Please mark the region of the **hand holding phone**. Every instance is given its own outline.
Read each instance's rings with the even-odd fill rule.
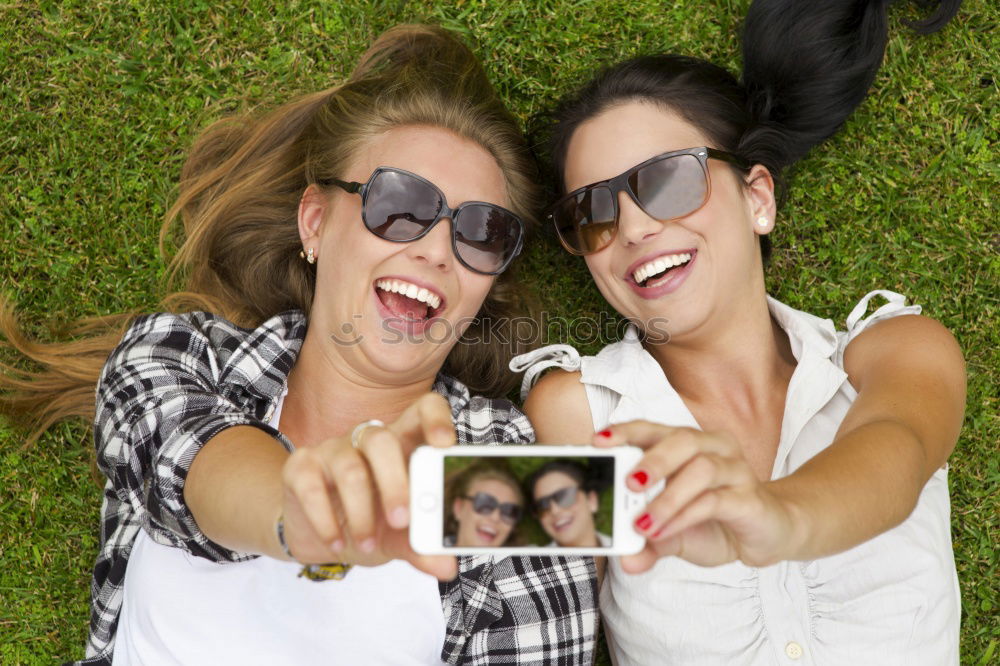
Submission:
[[[641,552],[621,559],[623,570],[632,573],[647,571],[660,557],[677,556],[700,566],[716,566],[737,560],[751,566],[766,566],[795,555],[807,532],[791,499],[779,491],[777,484],[759,479],[752,469],[735,437],[728,433],[673,427],[646,421],[634,421],[610,426],[594,436],[594,442],[613,451],[626,442],[643,449],[642,459],[635,462],[636,472],[626,482],[636,493],[648,489],[649,501],[635,525],[648,541]]]
[[[407,463],[413,450],[426,441],[441,447],[449,447],[456,441],[449,404],[439,395],[430,393],[417,400],[394,422],[382,427],[365,428],[354,447],[350,436],[331,438],[316,446],[299,448],[287,460],[283,469],[283,512],[285,540],[293,557],[304,564],[336,562],[373,566],[397,559],[407,560],[417,568],[441,579],[452,579],[457,571],[455,558],[418,555],[410,546],[407,529],[409,525],[409,475]]]
[[[607,449],[585,446],[486,445],[443,448],[419,447],[410,459],[411,497],[410,542],[415,552],[426,554],[567,555],[620,555],[640,552],[646,539],[635,531],[632,524],[647,500],[646,492],[632,492],[624,480],[643,454],[640,449],[624,446]]]

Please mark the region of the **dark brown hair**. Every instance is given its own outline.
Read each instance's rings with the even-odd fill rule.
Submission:
[[[702,59],[674,54],[636,56],[602,71],[578,91],[560,102],[548,142],[556,191],[563,192],[566,154],[575,130],[586,121],[616,106],[631,102],[645,102],[673,112],[701,131],[715,147],[738,156],[750,164],[763,164],[775,180],[779,204],[785,191],[784,171],[807,154],[811,148],[833,135],[863,100],[881,64],[888,36],[887,10],[892,0],[753,0],[744,24],[742,80],[738,79],[723,68]],[[962,0],[918,0],[918,4],[935,9],[928,19],[913,25],[918,32],[927,33],[940,29],[955,15]],[[770,254],[770,238],[761,236],[761,251],[765,261]]]

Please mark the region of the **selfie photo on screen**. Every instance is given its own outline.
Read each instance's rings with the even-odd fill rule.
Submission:
[[[443,546],[448,547],[611,547],[613,530],[612,487],[615,459],[607,457],[558,458],[554,457],[491,457],[445,456]]]

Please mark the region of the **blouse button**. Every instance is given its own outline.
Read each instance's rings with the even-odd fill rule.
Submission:
[[[800,659],[803,654],[803,649],[796,641],[791,641],[786,644],[785,649],[786,656],[791,659],[795,660]]]

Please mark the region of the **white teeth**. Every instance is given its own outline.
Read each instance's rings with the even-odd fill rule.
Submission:
[[[661,256],[639,267],[633,274],[633,278],[636,283],[640,284],[648,278],[663,272],[669,268],[688,262],[692,257],[691,253],[681,253],[679,254]]]
[[[376,281],[375,286],[382,290],[401,294],[427,304],[433,309],[437,309],[441,303],[441,298],[431,291],[408,282],[396,279],[381,279]]]

